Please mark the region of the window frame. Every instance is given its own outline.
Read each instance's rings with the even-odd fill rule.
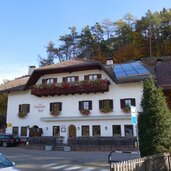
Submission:
[[[90,135],[90,126],[88,125],[82,125],[81,130],[82,128],[82,134],[80,134],[84,137],[89,137]],[[88,130],[85,130],[86,129]]]
[[[121,130],[121,125],[112,125],[112,133],[114,137],[116,136],[118,136],[116,137],[121,136]],[[119,131],[120,133],[118,134],[119,133],[115,134],[114,130],[115,131],[114,127],[119,127],[120,130]]]
[[[21,126],[20,135],[21,136],[25,136],[26,138],[27,134],[27,126]],[[26,129],[25,132],[26,130],[25,134],[22,133],[22,129]]]
[[[101,126],[99,125],[93,125],[92,128],[92,133],[93,137],[100,137],[101,135]],[[96,128],[100,129],[96,131],[99,131],[99,134],[95,134],[94,130],[95,132],[95,128]]]

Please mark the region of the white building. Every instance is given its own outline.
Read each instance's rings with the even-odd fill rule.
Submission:
[[[137,111],[141,111],[140,104],[142,93],[142,81],[150,75],[147,69],[140,62],[136,62],[124,64],[111,65],[104,65],[97,61],[79,60],[72,60],[35,69],[32,66],[28,75],[14,80],[5,85],[0,87],[0,92],[8,92],[7,125],[6,132],[11,133],[16,133],[22,136],[29,136],[29,128],[37,127],[42,128],[43,136],[63,136],[66,142],[69,137],[92,136],[136,136],[136,126],[132,125],[130,112],[128,109],[128,105],[136,106]],[[30,72],[31,70],[35,70],[31,73]]]

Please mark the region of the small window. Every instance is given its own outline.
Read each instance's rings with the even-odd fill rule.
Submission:
[[[21,136],[27,136],[27,127],[21,127]]]
[[[89,132],[89,126],[82,126],[82,136],[87,137],[89,137],[90,133]]]
[[[42,84],[53,84],[57,83],[57,78],[50,78],[46,79],[42,79]]]
[[[56,115],[54,114],[58,115],[60,112],[61,110],[62,112],[62,103],[60,102],[52,102],[54,103],[50,103],[50,110],[51,114]]]
[[[121,136],[121,126],[119,125],[113,125],[113,136]]]
[[[30,104],[20,104],[19,107],[19,114],[20,112],[29,113],[30,111]]]
[[[94,81],[92,80],[97,80],[101,79],[101,74],[93,74],[89,75],[86,75],[84,76],[84,80],[89,80]]]
[[[133,125],[126,125],[124,126],[125,132],[125,136],[133,136]]]
[[[60,137],[60,126],[53,126],[53,136],[58,137]]]
[[[101,136],[101,134],[100,125],[94,125],[93,128],[93,136]]]
[[[130,98],[128,99],[121,99],[120,101],[121,109],[125,108],[127,106],[136,106],[136,103],[135,98],[131,98],[133,99]]]
[[[65,77],[63,78],[63,82],[68,82],[69,83],[73,82],[77,82],[79,78],[77,77],[79,76],[71,76],[69,77]]]
[[[85,109],[92,110],[92,101],[79,101],[79,110],[84,110]]]
[[[106,113],[112,112],[113,108],[113,100],[111,99],[106,99],[104,100],[99,100],[99,108],[101,112]]]
[[[19,131],[18,133],[18,127],[13,127],[12,129],[12,133],[16,135],[18,135]]]

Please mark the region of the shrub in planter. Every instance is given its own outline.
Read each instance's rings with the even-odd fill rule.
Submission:
[[[112,108],[108,105],[110,104],[106,105],[108,104],[104,105],[102,109],[99,110],[103,113],[108,113],[112,112]]]
[[[60,111],[52,111],[50,114],[54,116],[58,116],[60,113]]]
[[[18,117],[21,118],[25,118],[27,116],[27,112],[22,111],[18,113]]]
[[[84,115],[89,115],[90,113],[91,112],[87,109],[82,109],[80,112]]]
[[[125,108],[122,109],[122,111],[126,113],[130,113],[130,106],[128,105],[126,105]]]

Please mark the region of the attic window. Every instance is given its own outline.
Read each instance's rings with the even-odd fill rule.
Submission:
[[[57,78],[50,78],[46,79],[42,79],[42,84],[52,84],[57,83]]]
[[[91,81],[96,80],[102,79],[101,78],[101,74],[93,74],[89,75],[85,75],[84,77],[84,80],[93,80]]]

